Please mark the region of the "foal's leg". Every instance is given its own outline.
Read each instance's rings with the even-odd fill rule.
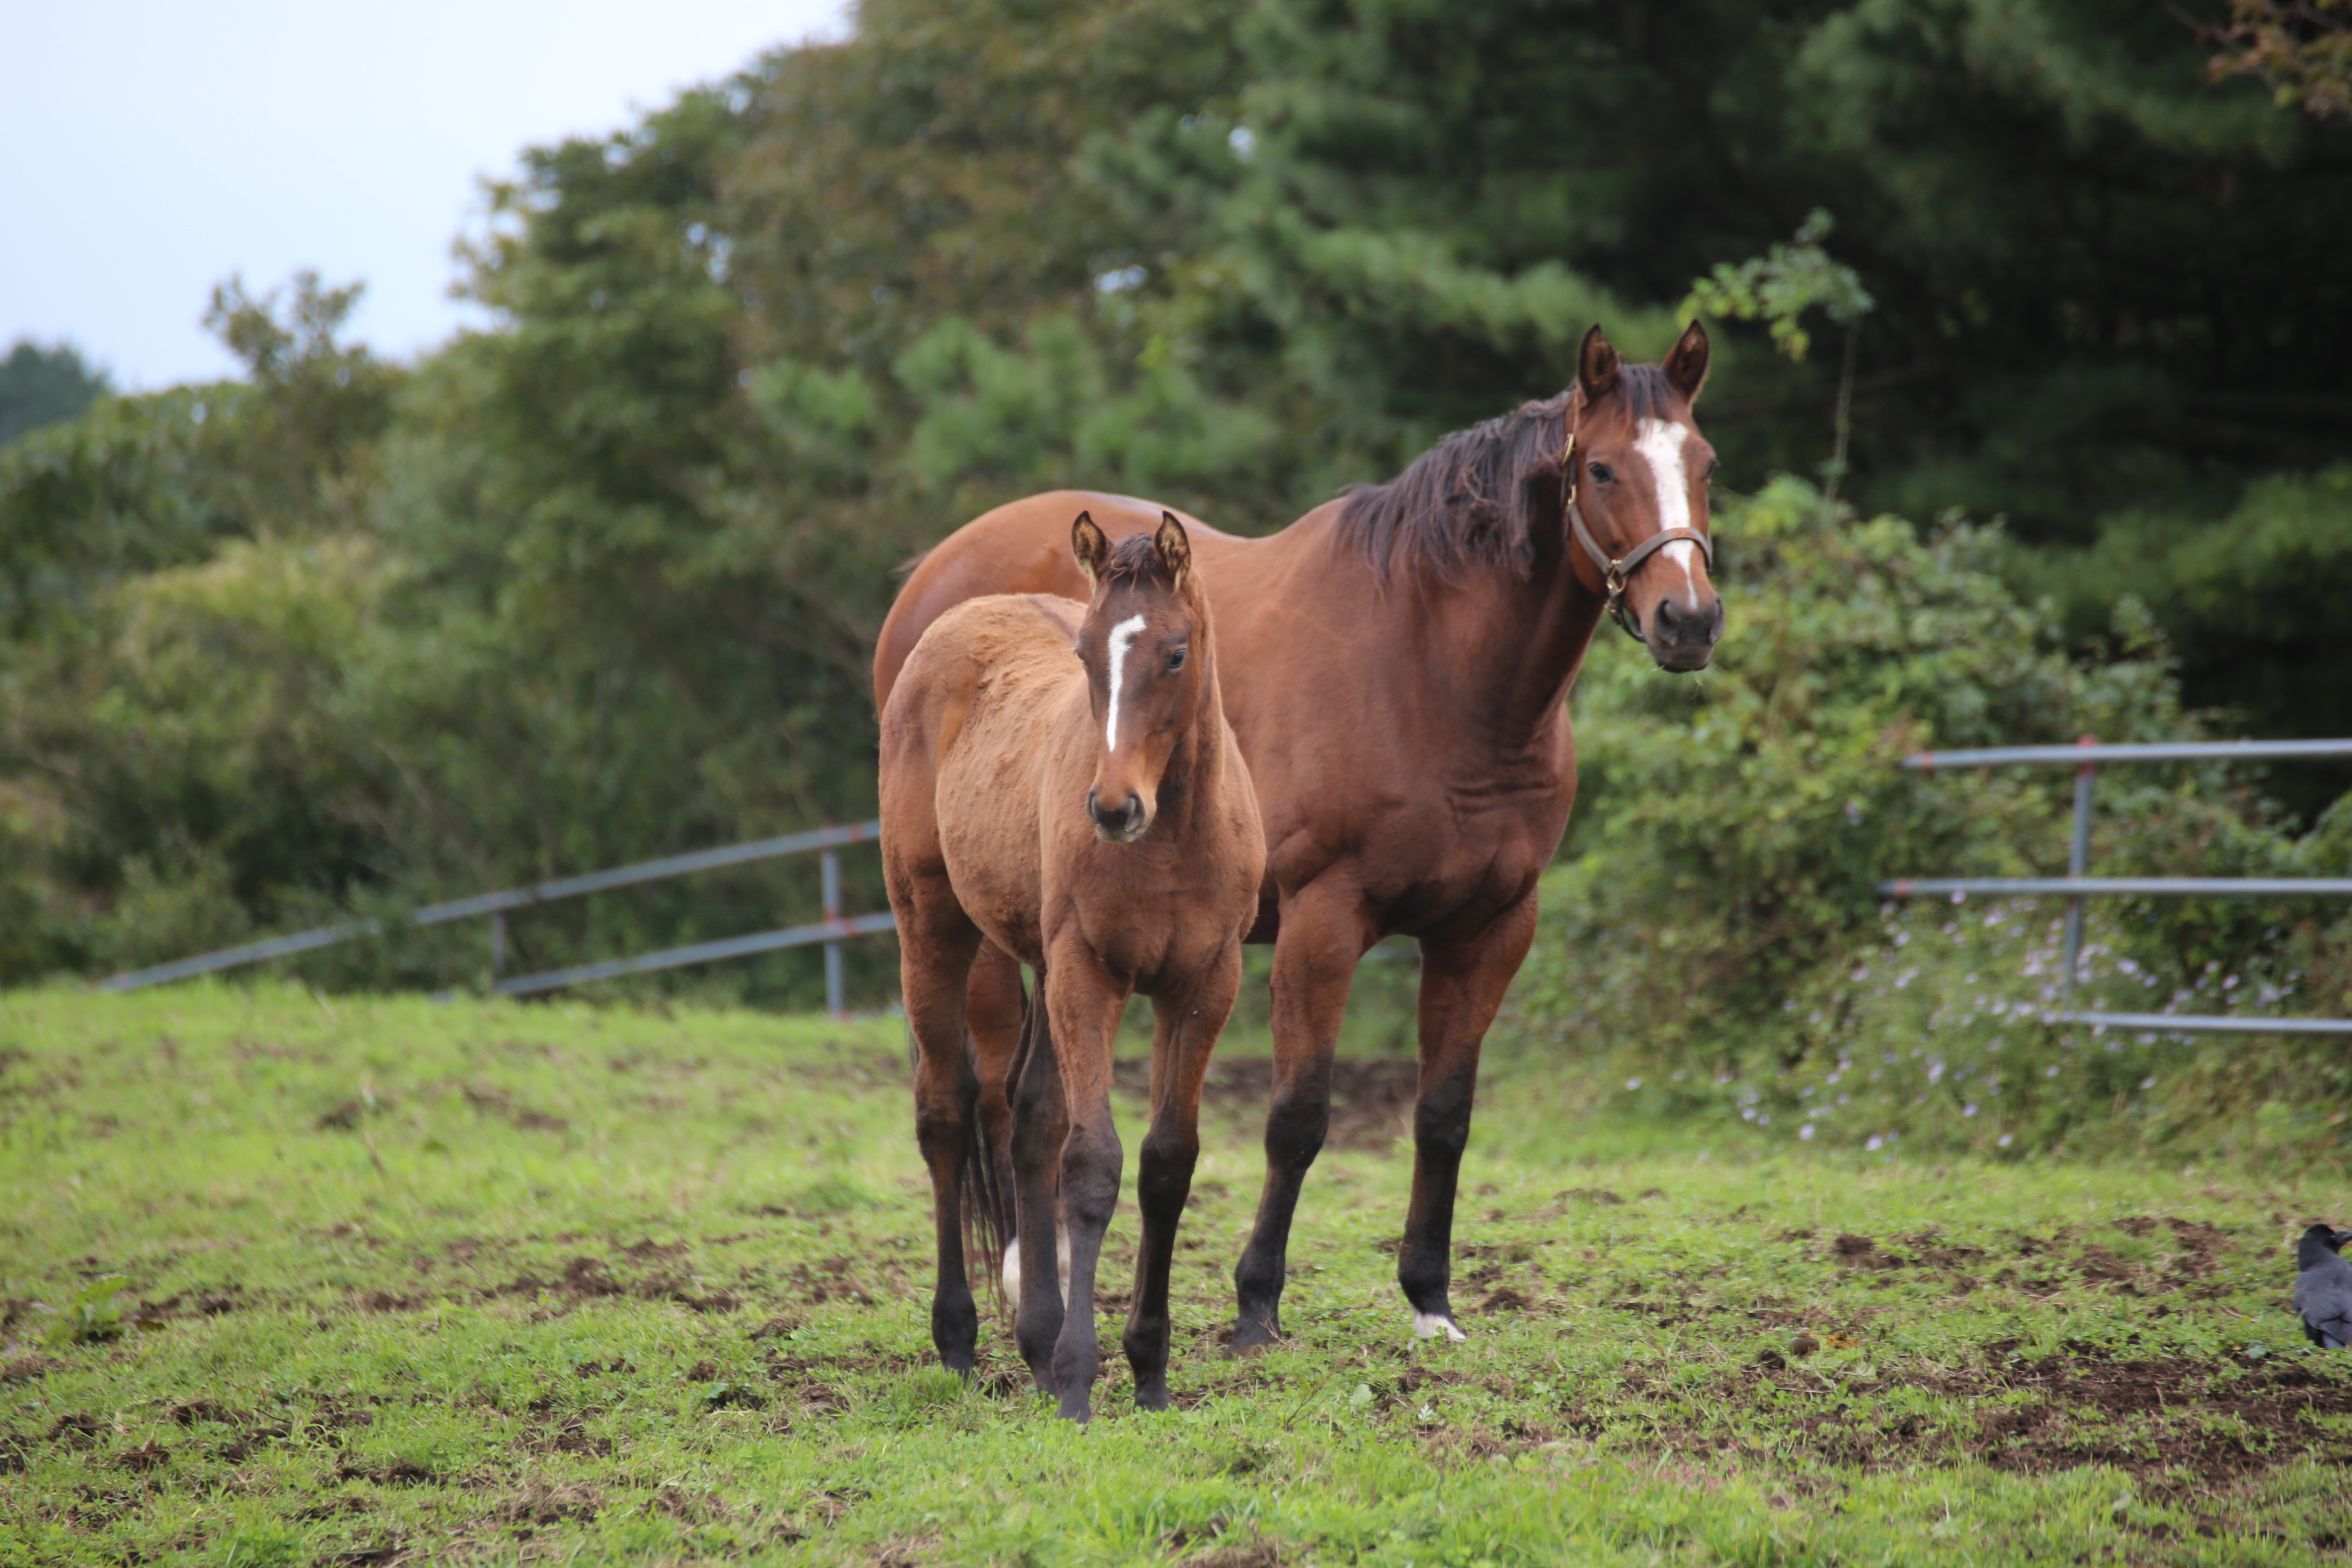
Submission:
[[[1049,955],[1045,986],[1056,1057],[1061,1068],[1071,1126],[1060,1154],[1060,1210],[1071,1245],[1066,1312],[1051,1365],[1062,1415],[1083,1423],[1091,1418],[1091,1387],[1101,1368],[1094,1300],[1097,1271],[1104,1236],[1114,1212],[1120,1182],[1123,1151],[1113,1122],[1109,1097],[1112,1047],[1128,988],[1101,968],[1091,951],[1076,940],[1059,944]],[[1043,1245],[1041,1237],[1024,1246]]]
[[[1253,1233],[1235,1270],[1239,1311],[1230,1350],[1237,1354],[1279,1340],[1278,1303],[1286,1275],[1286,1241],[1304,1177],[1324,1142],[1329,1121],[1331,1063],[1354,970],[1369,940],[1352,889],[1318,895],[1312,889],[1281,910],[1273,969],[1274,1089],[1265,1131],[1266,1174]]]
[[[1010,1101],[1011,1073],[1023,1035],[1024,1003],[1020,963],[993,943],[983,941],[972,963],[967,991],[967,1026],[972,1038],[979,1087],[978,1113],[986,1139],[1000,1212],[992,1217],[1008,1245],[1015,1231],[1012,1200],[1013,1116]]]
[[[1237,943],[1190,987],[1155,1000],[1152,1124],[1141,1150],[1138,1199],[1141,1221],[1136,1288],[1122,1342],[1134,1374],[1138,1405],[1148,1410],[1164,1410],[1171,1404],[1166,1383],[1171,1326],[1168,1300],[1174,1242],[1199,1152],[1198,1111],[1202,1081],[1213,1045],[1233,1007],[1243,965]]]
[[[932,1338],[945,1366],[968,1376],[973,1369],[978,1318],[966,1271],[960,1189],[971,1137],[971,1090],[965,1070],[965,1001],[968,970],[982,936],[953,903],[927,900],[901,910],[902,993],[918,1049],[914,1089],[919,1148],[929,1170],[933,1189],[937,1276],[932,1311]]]
[[[1053,1352],[1065,1323],[1065,1309],[1056,1256],[1060,1163],[1069,1127],[1065,1090],[1053,1037],[1045,988],[1041,977],[1025,1027],[1029,1031],[1012,1092],[1013,1191],[1019,1261],[1014,1330],[1016,1343],[1040,1393],[1057,1393],[1053,1372]]]
[[[1482,1040],[1530,945],[1538,907],[1531,894],[1465,942],[1443,945],[1424,942],[1419,1002],[1420,1072],[1415,1119],[1416,1157],[1412,1193],[1399,1258],[1399,1281],[1413,1310],[1414,1333],[1423,1338],[1465,1339],[1454,1321],[1449,1297],[1451,1234],[1460,1163],[1468,1136]]]

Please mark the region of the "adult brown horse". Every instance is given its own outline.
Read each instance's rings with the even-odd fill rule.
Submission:
[[[1572,389],[1444,440],[1387,484],[1352,491],[1263,540],[1237,539],[1188,522],[1229,655],[1223,702],[1255,779],[1267,837],[1266,878],[1251,941],[1275,943],[1271,996],[1276,1073],[1264,1143],[1268,1165],[1255,1228],[1237,1267],[1237,1351],[1277,1339],[1288,1230],[1305,1176],[1327,1134],[1333,1050],[1357,960],[1382,936],[1409,933],[1422,943],[1415,1168],[1398,1269],[1420,1335],[1461,1338],[1449,1301],[1451,1224],[1482,1041],[1535,931],[1537,879],[1561,839],[1575,790],[1574,748],[1563,702],[1602,614],[1612,613],[1670,672],[1704,668],[1723,628],[1723,608],[1710,581],[1706,479],[1715,461],[1691,415],[1709,364],[1706,334],[1694,322],[1660,365],[1625,365],[1597,326],[1584,338]],[[1088,506],[1114,534],[1150,529],[1160,509],[1125,498],[1060,492],[1013,502],[968,524],[925,556],[904,585],[878,639],[875,685],[880,700],[926,626],[965,597],[1008,591],[1082,595],[1087,583],[1060,539],[1072,510]],[[984,1115],[1006,1118],[1002,1082],[1021,1029],[1019,971],[994,953],[976,966],[970,1014],[981,1058]]]
[[[881,717],[881,843],[890,900],[898,920],[906,1008],[919,1048],[915,1087],[919,1141],[933,1182],[939,1264],[932,1334],[948,1367],[971,1372],[978,1322],[965,1267],[964,1189],[978,1090],[965,1053],[967,986],[983,941],[1038,970],[1040,1007],[1019,1079],[1011,1148],[1022,1255],[1015,1337],[1041,1390],[1058,1394],[1062,1415],[1084,1422],[1099,1363],[1093,1293],[1101,1242],[1118,1197],[1122,1153],[1108,1100],[1114,1036],[1131,991],[1153,997],[1152,1121],[1140,1158],[1138,1280],[1123,1340],[1143,1408],[1167,1407],[1169,1268],[1198,1150],[1198,1101],[1211,1050],[1234,1003],[1265,867],[1264,835],[1245,764],[1222,709],[1216,634],[1181,523],[1164,513],[1155,532],[1111,542],[1083,512],[1071,529],[1072,554],[1092,592],[1084,616],[1059,597],[997,595],[958,604],[932,624],[908,659]],[[1070,1260],[1066,1305],[1057,1279],[1056,1231],[1066,1226]]]

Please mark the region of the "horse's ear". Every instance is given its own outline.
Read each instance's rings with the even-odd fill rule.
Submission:
[[[1108,542],[1103,531],[1093,521],[1089,512],[1082,511],[1074,521],[1072,535],[1072,551],[1078,565],[1087,577],[1090,590],[1097,585],[1108,551]]]
[[[1171,586],[1180,591],[1184,587],[1192,564],[1192,552],[1188,536],[1178,519],[1171,512],[1163,510],[1161,521],[1154,537],[1154,544],[1171,577]]]
[[[1687,402],[1695,403],[1703,388],[1707,375],[1710,355],[1709,339],[1701,321],[1695,318],[1664,360],[1664,368],[1667,379]]]
[[[1621,363],[1619,354],[1605,336],[1601,326],[1596,323],[1588,331],[1580,349],[1578,378],[1588,406],[1605,395],[1616,386]]]

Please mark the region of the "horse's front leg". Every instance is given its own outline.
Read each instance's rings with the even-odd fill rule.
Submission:
[[[1083,1423],[1091,1417],[1091,1387],[1101,1367],[1095,1310],[1096,1278],[1105,1233],[1116,1208],[1124,1152],[1113,1123],[1109,1096],[1113,1042],[1129,988],[1103,969],[1090,949],[1073,938],[1050,952],[1045,985],[1055,1056],[1061,1070],[1070,1127],[1060,1153],[1060,1218],[1069,1236],[1069,1267],[1064,1321],[1052,1360],[1053,1377],[1061,1415]]]
[[[1140,1153],[1139,1183],[1140,1231],[1136,1287],[1122,1342],[1134,1375],[1137,1405],[1147,1410],[1165,1410],[1171,1403],[1166,1382],[1171,1331],[1169,1298],[1175,1236],[1187,1198],[1199,1152],[1198,1116],[1202,1082],[1216,1039],[1229,1016],[1239,986],[1242,961],[1237,942],[1190,986],[1155,1000],[1152,1122]]]
[[[1234,1271],[1239,1309],[1230,1351],[1239,1354],[1280,1339],[1278,1307],[1286,1275],[1287,1237],[1305,1177],[1323,1144],[1329,1124],[1331,1065],[1356,964],[1370,942],[1360,902],[1352,889],[1310,888],[1282,909],[1272,975],[1274,1085],[1264,1136],[1266,1173],[1253,1232]]]
[[[968,972],[982,936],[950,899],[911,900],[900,912],[903,994],[918,1052],[914,1086],[918,1142],[933,1189],[937,1271],[931,1318],[934,1344],[948,1369],[968,1376],[974,1367],[978,1319],[966,1269],[961,1188],[971,1150],[976,1092],[966,1065],[965,1004]]]
[[[1538,913],[1532,893],[1466,941],[1444,945],[1424,941],[1419,1001],[1420,1069],[1415,1120],[1415,1169],[1399,1259],[1398,1279],[1412,1309],[1414,1333],[1423,1338],[1464,1339],[1450,1305],[1450,1247],[1460,1164],[1468,1137],[1482,1040],[1531,943]]]

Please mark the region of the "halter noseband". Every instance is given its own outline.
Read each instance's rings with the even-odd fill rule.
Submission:
[[[1622,557],[1612,558],[1601,549],[1583,518],[1578,500],[1578,476],[1574,455],[1577,431],[1573,426],[1566,426],[1566,442],[1561,458],[1565,487],[1564,506],[1573,537],[1601,575],[1607,613],[1632,638],[1646,646],[1647,638],[1625,609],[1623,598],[1630,575],[1650,557],[1672,542],[1685,542],[1696,544],[1712,571],[1713,562],[1712,542],[1706,535],[1687,528],[1663,529],[1643,540]]]

